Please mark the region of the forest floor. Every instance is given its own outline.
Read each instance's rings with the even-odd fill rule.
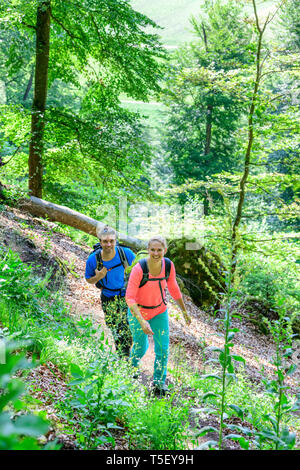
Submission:
[[[56,231],[56,224],[22,213],[16,209],[8,208],[0,213],[0,243],[18,253],[23,262],[30,264],[39,276],[45,275],[51,267],[53,271],[52,279],[57,288],[63,285],[62,294],[70,309],[71,314],[79,319],[88,317],[102,326],[111,345],[112,341],[110,332],[106,327],[100,301],[100,291],[87,283],[84,277],[86,259],[91,251],[91,247],[76,244],[70,237]],[[179,365],[196,373],[204,370],[204,361],[211,357],[209,353],[204,355],[204,348],[211,346],[222,347],[223,340],[220,336],[220,322],[216,323],[213,317],[194,305],[188,296],[183,297],[192,321],[191,325],[187,327],[176,305],[170,300],[169,304],[170,324],[170,346],[169,369],[174,371]],[[233,353],[242,356],[246,361],[246,373],[249,379],[258,386],[261,382],[261,369],[267,375],[271,376],[275,369],[270,360],[275,352],[275,345],[270,336],[262,335],[251,322],[243,318],[239,319],[233,318],[233,326],[240,329],[235,338]],[[51,391],[58,397],[63,397],[66,387],[61,372],[52,364],[42,364],[27,376],[39,384],[37,397],[43,402],[48,412],[48,418],[57,421],[52,400],[43,397],[43,390]],[[154,358],[153,341],[150,340],[150,347],[141,362],[141,380],[146,387],[151,385]],[[287,381],[291,393],[296,393],[300,377],[300,368]],[[61,436],[64,442],[64,448],[73,448],[72,439],[67,436]],[[120,438],[116,448],[126,449],[126,443]],[[212,416],[200,425],[214,425]],[[64,276],[57,279],[54,273],[64,271]],[[229,448],[239,448],[233,441]],[[168,380],[172,382],[174,378],[169,375]],[[185,393],[189,393],[187,386]]]

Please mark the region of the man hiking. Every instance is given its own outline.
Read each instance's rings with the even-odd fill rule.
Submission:
[[[129,357],[132,338],[127,319],[127,305],[125,300],[124,271],[126,267],[131,264],[135,257],[135,255],[129,248],[117,245],[117,236],[116,231],[108,226],[106,226],[97,233],[100,241],[100,245],[89,257],[86,262],[85,277],[88,283],[96,285],[96,287],[101,288],[101,302],[106,324],[111,330],[114,340],[117,353],[121,356]]]

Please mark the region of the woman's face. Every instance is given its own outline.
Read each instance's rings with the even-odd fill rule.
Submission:
[[[165,248],[163,244],[162,244],[158,241],[152,241],[149,246],[148,249],[149,255],[151,260],[155,262],[157,262],[161,261],[165,254],[167,250]]]

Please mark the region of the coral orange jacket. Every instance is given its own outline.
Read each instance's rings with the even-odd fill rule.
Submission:
[[[165,311],[167,307],[162,301],[161,291],[159,285],[159,281],[150,281],[140,288],[139,286],[143,276],[143,270],[138,262],[133,268],[130,275],[125,297],[129,307],[134,304],[149,306],[159,306],[152,309],[147,309],[140,307],[141,314],[145,320],[149,320],[155,316]],[[176,280],[176,273],[174,264],[171,261],[171,268],[168,281],[164,280],[161,281],[162,289],[164,293],[166,286],[170,294],[174,300],[181,299],[182,295]],[[165,277],[165,260],[163,260],[161,273],[157,277]],[[154,278],[149,272],[149,279]]]

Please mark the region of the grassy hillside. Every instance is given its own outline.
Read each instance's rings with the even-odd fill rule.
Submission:
[[[152,19],[164,29],[159,32],[165,45],[177,45],[184,42],[192,40],[194,36],[189,20],[190,16],[198,14],[200,10],[200,6],[203,2],[203,0],[171,0],[171,2],[166,0],[152,0],[150,3],[149,0],[133,0],[132,3],[133,8],[145,14]]]
[[[16,354],[7,348],[7,355],[2,362],[0,349],[0,450],[51,449],[56,448],[55,438],[62,450],[169,450],[197,450],[208,440],[218,439],[220,425],[220,382],[215,380],[221,369],[216,355],[223,345],[223,323],[194,305],[190,298],[184,295],[185,302],[193,322],[187,327],[174,302],[169,301],[170,333],[170,349],[167,378],[170,395],[158,398],[151,393],[151,386],[155,353],[153,341],[149,341],[149,348],[141,363],[140,375],[137,379],[129,362],[115,354],[111,333],[107,328],[97,289],[87,284],[84,278],[85,261],[91,249],[88,245],[75,243],[66,233],[66,227],[33,217],[15,208],[0,204],[0,347],[7,342],[10,335],[14,335]],[[281,399],[286,406],[281,424],[297,434],[297,442],[291,445],[299,448],[300,419],[297,413],[296,402],[300,371],[294,369],[290,356],[284,359],[284,380],[275,368],[273,360],[281,353],[271,335],[265,337],[249,320],[243,304],[233,304],[232,332],[234,369],[226,386],[226,417],[223,424],[223,450],[241,450],[240,442],[229,439],[232,423],[249,432],[244,439],[254,451],[258,449],[258,436],[271,436],[275,395],[265,390],[263,377],[272,380],[268,386],[280,383],[283,389]],[[262,450],[274,450],[275,442],[270,439],[262,444]],[[259,302],[251,302],[251,314],[261,312]],[[198,430],[205,428],[211,432],[203,437]],[[205,411],[204,405],[212,412]]]
[[[143,13],[156,22],[160,26],[165,28],[159,32],[165,45],[174,46],[193,40],[195,37],[189,21],[191,15],[198,16],[200,12],[200,8],[204,0],[145,0],[132,0],[131,4],[134,9]],[[278,2],[274,1],[258,1],[258,14],[262,17],[275,7]],[[252,2],[245,0],[241,0],[245,5],[245,11],[252,16],[253,12]]]
[[[156,22],[156,23],[164,29],[156,31],[161,37],[163,45],[176,47],[182,44],[196,39],[189,21],[192,15],[197,17],[201,11],[200,9],[205,0],[151,0],[132,0],[131,4],[134,9],[143,13]],[[157,130],[163,123],[164,118],[163,113],[164,107],[157,104],[136,102],[135,103],[124,98],[123,103],[126,108],[140,112],[146,119],[146,124],[149,129],[150,139],[156,142],[157,136]],[[259,15],[262,20],[269,12],[275,8],[277,1],[265,1],[261,0],[257,2]],[[253,9],[252,2],[245,0],[241,0],[245,5],[245,10],[249,16],[253,17]],[[272,29],[270,28],[265,35],[272,34]]]

